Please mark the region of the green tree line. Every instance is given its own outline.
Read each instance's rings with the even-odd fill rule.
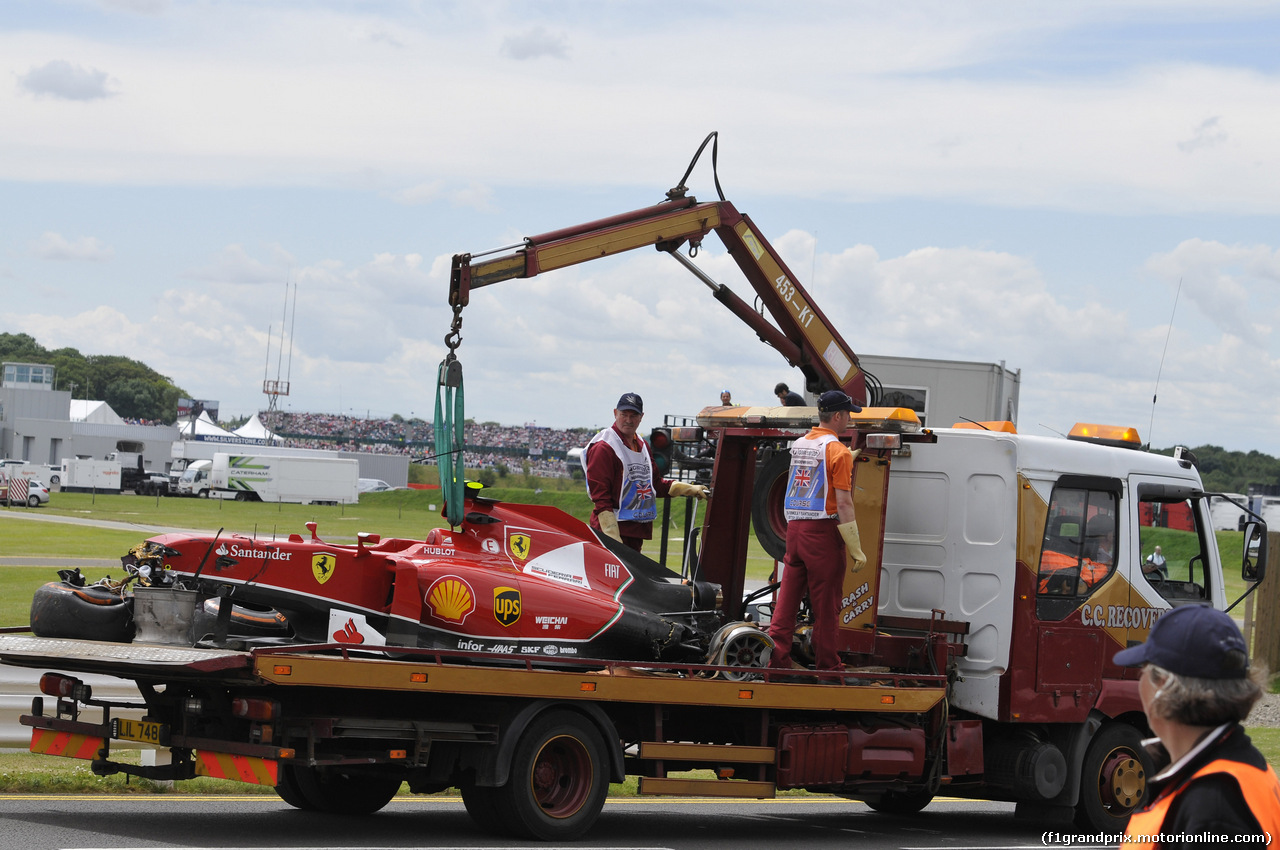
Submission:
[[[1197,460],[1196,465],[1207,491],[1248,494],[1250,485],[1280,487],[1280,459],[1254,450],[1249,452],[1229,451],[1215,445],[1204,445],[1192,448]],[[1173,455],[1173,448],[1157,450],[1160,454]]]
[[[116,355],[84,355],[74,348],[47,349],[27,333],[0,333],[0,359],[5,360],[55,366],[55,389],[72,391],[74,398],[106,401],[117,414],[128,419],[150,420],[170,424],[176,422],[177,398],[191,396],[167,377],[158,373],[145,364],[127,357]]]

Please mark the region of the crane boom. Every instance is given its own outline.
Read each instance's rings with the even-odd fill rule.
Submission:
[[[809,392],[842,389],[860,404],[867,404],[866,379],[853,352],[757,228],[728,201],[701,203],[690,196],[680,197],[649,207],[526,238],[520,245],[490,253],[498,256],[460,254],[453,256],[449,302],[456,312],[469,303],[470,290],[512,279],[532,277],[553,270],[648,246],[670,253],[712,290],[713,296],[780,353],[789,364],[802,370]],[[742,271],[776,325],[770,322],[727,287],[712,280],[697,265],[677,252],[686,242],[695,249],[709,232],[715,232]]]

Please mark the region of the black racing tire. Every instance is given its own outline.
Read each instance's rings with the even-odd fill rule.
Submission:
[[[369,815],[383,808],[396,795],[402,784],[402,778],[350,772],[340,767],[314,767],[294,766],[294,777],[297,790],[310,809],[339,815]]]
[[[461,785],[460,790],[466,811],[476,825],[488,833],[501,837],[510,837],[512,833],[499,813],[497,798],[498,788],[477,786],[471,783]]]
[[[536,718],[522,733],[516,745],[507,784],[493,790],[497,817],[512,836],[547,841],[569,841],[582,837],[597,820],[608,792],[608,758],[604,740],[592,721],[574,712],[556,709]]]
[[[315,807],[307,799],[299,786],[296,771],[296,766],[282,762],[278,767],[277,782],[275,789],[277,794],[287,804],[295,808],[306,811],[314,811]]]
[[[915,814],[922,810],[930,804],[935,795],[925,790],[915,790],[911,791],[894,791],[886,792],[876,800],[866,800],[866,805],[880,813],[899,816],[907,816]]]
[[[776,560],[782,560],[786,550],[786,522],[783,505],[790,462],[790,450],[776,452],[757,472],[753,489],[751,515],[756,538],[769,556]]]
[[[35,636],[117,642],[126,643],[132,641],[136,631],[133,613],[133,597],[122,597],[102,587],[94,585],[79,587],[63,582],[49,582],[37,589],[33,596],[30,611],[30,625]]]
[[[1115,722],[1104,725],[1089,744],[1082,764],[1080,794],[1076,809],[1075,823],[1081,828],[1098,832],[1119,833],[1124,831],[1132,812],[1141,806],[1148,796],[1148,781],[1154,774],[1153,762],[1142,744],[1142,734],[1129,724]]]

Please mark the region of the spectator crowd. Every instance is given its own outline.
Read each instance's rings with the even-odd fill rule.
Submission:
[[[410,455],[416,458],[429,457],[434,453],[434,429],[432,423],[416,418],[373,419],[333,414],[261,411],[258,416],[287,446]],[[464,427],[465,463],[468,468],[482,469],[503,464],[518,472],[527,461],[530,473],[544,477],[567,477],[571,473],[565,461],[569,449],[585,446],[596,429],[557,429],[530,424],[513,426],[467,421]]]

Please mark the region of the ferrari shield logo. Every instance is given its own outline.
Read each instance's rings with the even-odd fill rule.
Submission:
[[[519,589],[508,587],[494,587],[494,617],[503,627],[509,627],[519,620],[521,612],[521,595]]]
[[[323,584],[327,582],[332,576],[336,567],[336,555],[329,553],[317,553],[312,555],[312,571],[314,576],[318,583]]]
[[[520,533],[514,533],[509,536],[508,543],[511,554],[516,558],[520,560],[525,560],[529,557],[531,544],[531,539],[528,535]]]

